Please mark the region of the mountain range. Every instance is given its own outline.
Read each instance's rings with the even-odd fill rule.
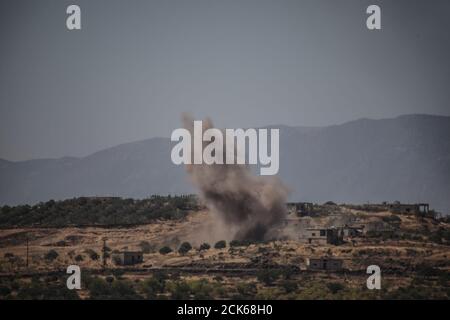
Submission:
[[[430,207],[444,213],[450,213],[450,117],[429,115],[404,115],[396,118],[375,120],[361,119],[338,125],[313,127],[270,126],[280,128],[280,169],[278,174],[291,191],[290,200],[318,202],[332,201],[342,203],[372,203],[385,201],[418,202],[430,202]],[[42,201],[70,198],[80,196],[115,196],[141,198],[154,194],[178,194],[195,193],[182,166],[172,164],[170,154],[173,144],[169,138],[153,138],[124,144],[97,152],[85,157],[67,157],[56,159],[40,159],[14,162],[0,159],[0,204],[31,204]]]

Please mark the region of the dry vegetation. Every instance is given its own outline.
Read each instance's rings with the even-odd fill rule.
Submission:
[[[196,210],[175,219],[156,219],[150,223],[133,226],[43,228],[35,227],[5,228],[0,231],[0,297],[4,299],[25,298],[80,298],[181,299],[185,298],[202,299],[212,298],[223,299],[373,299],[381,298],[432,299],[448,299],[450,295],[449,277],[450,273],[450,227],[447,221],[408,215],[394,215],[388,212],[366,212],[342,206],[335,213],[297,219],[295,226],[287,225],[279,230],[285,240],[276,240],[257,243],[231,241],[221,234],[209,232],[214,217],[205,210]],[[367,226],[383,226],[382,232],[374,228],[364,236],[349,240],[341,245],[313,245],[302,243],[296,239],[296,231],[309,226],[326,226],[335,225],[340,222],[349,222],[363,224]],[[337,272],[314,272],[306,270],[305,259],[313,256],[331,256],[343,259],[345,270]],[[121,250],[143,250],[144,263],[126,267],[115,265],[110,254]],[[82,269],[83,283],[81,291],[68,291],[65,286],[65,268],[71,264],[78,264]],[[382,290],[371,291],[366,288],[366,266],[377,263],[382,269]],[[106,268],[102,267],[103,239],[106,239],[107,251]],[[226,240],[226,248],[215,248],[216,241]],[[170,247],[172,251],[165,254],[159,252],[162,247]],[[183,246],[184,250],[179,250],[183,242],[188,242],[193,247]],[[28,268],[26,264],[27,241],[29,254]]]

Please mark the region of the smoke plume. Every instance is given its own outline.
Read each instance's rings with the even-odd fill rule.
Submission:
[[[287,189],[276,176],[258,176],[253,174],[247,165],[227,164],[216,164],[208,165],[203,163],[187,165],[187,171],[194,185],[199,189],[201,198],[210,211],[214,212],[228,230],[233,233],[230,237],[239,240],[265,240],[269,235],[269,231],[281,223],[286,214],[285,204],[287,196]],[[185,128],[193,134],[193,120],[185,114],[183,120]],[[207,129],[213,127],[211,120],[207,119],[203,124],[203,132]]]

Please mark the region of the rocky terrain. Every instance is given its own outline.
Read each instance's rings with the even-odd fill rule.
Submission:
[[[5,298],[54,298],[54,293],[64,298],[160,298],[225,298],[328,299],[390,298],[425,299],[448,299],[450,295],[449,277],[450,273],[450,226],[448,219],[418,216],[414,214],[394,214],[388,211],[368,212],[354,206],[336,205],[330,210],[325,207],[317,215],[299,217],[293,212],[277,231],[278,238],[257,243],[232,241],[223,234],[214,232],[214,217],[205,209],[191,211],[183,218],[171,220],[158,220],[151,223],[136,226],[47,228],[31,227],[4,229],[0,231],[0,297]],[[311,227],[330,227],[348,223],[366,226],[364,234],[345,238],[341,244],[309,244],[301,241],[304,230]],[[76,292],[65,289],[65,269],[72,264],[80,265],[83,276],[83,289]],[[308,270],[307,258],[322,257],[343,259],[343,270]],[[112,258],[114,252],[125,251],[143,251],[144,262],[129,266],[118,266]],[[382,273],[382,290],[368,290],[366,286],[366,268],[373,264],[380,266]],[[188,242],[191,248],[180,250],[183,242]],[[40,288],[53,288],[51,292],[37,290],[38,283]],[[170,246],[171,252],[163,253],[159,250]],[[225,239],[225,247],[216,244]],[[26,262],[28,241],[28,267]],[[207,242],[211,248],[204,247]]]

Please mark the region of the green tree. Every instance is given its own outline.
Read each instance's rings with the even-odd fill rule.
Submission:
[[[257,274],[257,279],[261,282],[267,285],[272,285],[274,281],[278,280],[279,274],[276,270],[268,269],[262,269],[264,270],[260,270]]]
[[[183,255],[190,251],[192,248],[191,244],[188,242],[183,242],[178,250],[179,253]]]
[[[185,300],[190,298],[190,288],[188,284],[184,281],[177,281],[170,284],[172,285],[168,288],[171,294],[171,298],[175,300]]]
[[[159,251],[159,253],[164,255],[169,253],[173,251],[172,250],[170,247],[166,246],[162,247]]]
[[[56,259],[59,255],[56,251],[52,249],[53,250],[48,251],[45,255],[45,259],[49,261],[52,261]]]
[[[344,289],[344,285],[343,285],[340,283],[334,282],[330,282],[332,283],[327,283],[327,287],[331,292],[331,293],[335,294]]]
[[[99,254],[93,250],[91,249],[86,249],[85,252],[90,258],[90,259],[94,260],[94,261],[99,259]]]
[[[218,249],[222,249],[226,247],[226,242],[225,240],[221,240],[217,242],[216,242],[214,246],[214,248]]]

